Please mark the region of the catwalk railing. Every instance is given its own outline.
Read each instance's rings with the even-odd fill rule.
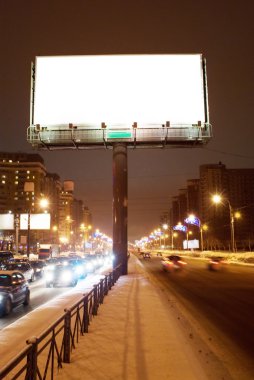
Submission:
[[[89,325],[92,319],[97,313],[100,304],[102,304],[105,296],[121,275],[121,266],[117,266],[113,271],[106,275],[96,284],[90,292],[84,295],[81,299],[68,309],[65,309],[63,315],[57,320],[45,331],[38,336],[31,337],[27,340],[23,350],[0,370],[0,379],[6,379],[10,380],[21,379],[27,380],[46,379],[54,380],[54,374],[63,367],[63,363],[70,363],[71,354],[81,336],[88,332]]]
[[[160,147],[158,148],[169,147],[185,147],[196,145],[201,146],[209,142],[212,137],[212,129],[210,124],[205,123],[201,125],[197,124],[193,125],[173,125],[168,127],[156,126],[137,128],[89,128],[82,126],[74,126],[71,124],[68,126],[30,126],[27,130],[27,140],[34,148],[51,150],[60,149],[78,149],[110,148],[117,142],[122,142],[131,148]]]

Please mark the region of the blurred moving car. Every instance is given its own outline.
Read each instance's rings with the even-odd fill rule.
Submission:
[[[225,270],[226,264],[226,263],[223,257],[219,257],[218,255],[218,257],[214,257],[209,260],[208,266],[208,270],[213,271],[218,271]]]
[[[163,270],[170,272],[176,271],[180,271],[184,268],[187,263],[183,261],[181,257],[177,255],[171,255],[164,258],[163,258],[162,262]]]
[[[72,286],[72,287],[76,286],[76,285],[78,281],[78,274],[77,274],[73,265],[69,264],[65,265],[61,264],[57,264],[47,269],[45,273],[46,287],[65,286]]]
[[[145,259],[151,259],[151,254],[148,252],[144,252],[143,257]]]
[[[45,270],[46,265],[45,261],[39,260],[32,260],[29,262],[34,271],[35,278],[36,277],[43,277],[44,273],[44,268]]]
[[[35,278],[34,270],[27,260],[26,262],[12,260],[12,261],[9,262],[2,265],[1,264],[1,269],[4,270],[15,270],[21,272],[24,276],[27,281],[32,282],[36,279]]]
[[[0,316],[7,315],[12,311],[12,308],[20,304],[29,305],[30,299],[30,291],[26,280],[22,273],[15,270],[11,271],[0,271]]]

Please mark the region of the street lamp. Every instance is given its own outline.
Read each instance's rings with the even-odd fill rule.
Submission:
[[[174,248],[174,238],[178,236],[177,232],[173,232],[172,230],[172,237],[171,235],[172,241],[172,245],[171,243],[172,247],[172,251]]]
[[[86,245],[88,238],[88,234],[91,229],[92,229],[92,226],[91,225],[87,225],[84,223],[83,222],[80,226],[80,228],[83,234],[84,240],[84,250],[85,252]],[[96,233],[99,233],[99,231],[97,228]]]
[[[201,246],[201,250],[202,252],[204,247],[203,240],[203,231],[207,231],[208,229],[208,227],[205,223],[204,225],[200,225],[200,230]]]
[[[189,248],[189,235],[192,235],[193,233],[191,230],[190,232],[187,228],[186,232],[187,244],[187,251]]]
[[[168,228],[168,224],[164,223],[166,224],[162,224],[164,225],[162,226],[164,230],[165,230],[163,235],[164,239],[164,250],[165,248],[165,238],[167,237],[166,232],[166,231]]]
[[[226,198],[221,199],[223,198],[218,194],[214,194],[212,198],[213,203],[217,204],[222,203],[223,203],[223,200],[226,201],[229,207],[230,216],[230,220],[231,238],[231,247],[233,252],[235,252],[235,237],[234,224],[235,218],[234,214],[233,209],[228,199]]]

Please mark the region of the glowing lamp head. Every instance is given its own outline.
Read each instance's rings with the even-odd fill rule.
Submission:
[[[216,195],[213,195],[212,199],[213,203],[217,204],[221,203],[222,199],[220,195],[218,194],[214,194]]]

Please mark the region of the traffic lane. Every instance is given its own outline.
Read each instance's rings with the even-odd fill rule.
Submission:
[[[6,316],[0,318],[0,330],[1,330],[33,310],[52,299],[53,299],[59,295],[64,293],[70,290],[70,288],[56,287],[58,288],[46,288],[44,279],[39,279],[34,282],[29,284],[30,292],[30,305],[26,306],[20,305],[14,308],[10,314]]]
[[[191,311],[202,325],[202,315],[223,334],[233,341],[249,356],[253,357],[254,349],[253,341],[254,331],[253,317],[254,303],[253,290],[254,292],[254,284],[253,280],[254,272],[254,268],[237,265],[228,265],[226,271],[216,272],[212,272],[207,269],[207,263],[197,260],[183,259],[188,263],[182,272],[166,273],[162,270],[161,260],[155,257],[149,262],[142,260],[149,272],[166,288],[180,298],[183,305]]]

